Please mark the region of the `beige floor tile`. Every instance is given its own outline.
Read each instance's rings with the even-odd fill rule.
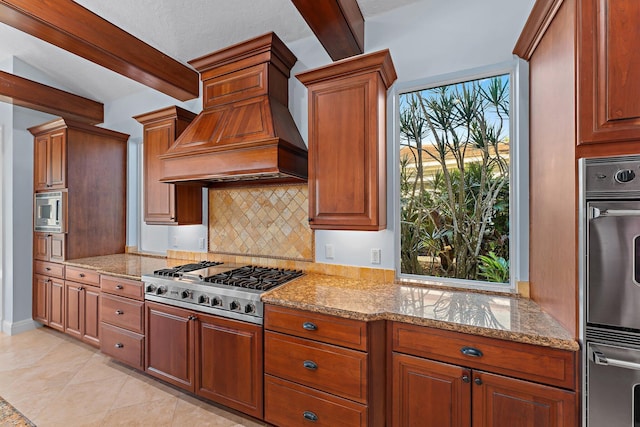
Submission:
[[[109,363],[108,361],[101,358],[96,358],[95,355],[88,359],[85,363],[80,366],[76,366],[74,374],[70,379],[69,384],[77,384],[106,379],[114,379],[118,378],[127,379],[128,377],[127,372],[118,366]]]
[[[57,393],[66,386],[76,373],[75,367],[65,363],[55,363],[49,364],[45,362],[43,365],[34,365],[11,372],[15,379],[14,379],[9,390],[4,391],[3,397],[7,399],[15,399],[25,395],[29,395],[34,393],[47,392]]]
[[[32,420],[38,427],[94,427],[107,426],[103,422],[106,412],[85,415],[81,415],[57,420],[42,419]]]
[[[52,392],[51,390],[42,392],[23,395],[19,397],[11,398],[6,397],[6,399],[10,399],[10,403],[24,415],[29,419],[33,420],[37,418],[41,412],[43,408],[52,403],[54,403],[58,393]]]
[[[130,427],[137,426],[151,426],[156,427],[167,426],[171,426],[177,401],[177,397],[171,397],[168,398],[110,410],[106,415],[103,421],[103,426],[126,426]]]
[[[119,392],[112,406],[112,409],[121,408],[129,406],[143,404],[143,403],[166,399],[175,398],[176,393],[172,394],[165,391],[154,383],[147,382],[134,377],[128,377]]]

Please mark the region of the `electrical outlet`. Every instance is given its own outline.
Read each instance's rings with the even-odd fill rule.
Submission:
[[[371,264],[380,264],[381,262],[381,249],[377,248],[372,248],[371,251]]]
[[[198,243],[199,245],[199,249],[205,249],[205,238],[201,237],[201,239],[200,237]]]
[[[334,259],[335,257],[334,245],[332,244],[326,244],[325,247],[325,258],[328,259]]]

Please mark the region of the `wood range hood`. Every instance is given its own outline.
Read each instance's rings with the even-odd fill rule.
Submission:
[[[307,182],[307,150],[288,108],[288,81],[291,68],[298,59],[273,32],[264,35],[193,60],[189,62],[201,74],[202,86],[203,110],[160,158],[163,170],[161,181],[170,183],[195,182],[212,187],[244,184],[295,182]]]

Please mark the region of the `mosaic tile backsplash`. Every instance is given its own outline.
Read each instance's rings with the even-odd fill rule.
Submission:
[[[215,253],[312,261],[314,248],[313,233],[308,224],[308,186],[304,185],[264,186],[252,188],[209,189],[209,252]]]

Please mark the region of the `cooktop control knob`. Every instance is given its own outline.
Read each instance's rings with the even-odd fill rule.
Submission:
[[[184,299],[186,299],[190,297],[190,292],[186,290],[183,290],[181,293],[181,297]]]
[[[209,302],[209,298],[206,296],[204,295],[200,295],[198,299],[198,303],[203,304],[208,304]]]
[[[161,295],[166,293],[167,292],[167,288],[164,286],[159,286],[161,287],[157,288],[156,293],[157,295]]]
[[[154,293],[156,290],[156,286],[151,284],[146,287],[146,292],[149,293]]]
[[[247,304],[245,307],[245,313],[250,314],[254,313],[256,312],[256,308],[254,304]]]
[[[221,298],[217,297],[213,297],[211,303],[212,306],[221,306],[223,303]]]
[[[627,183],[631,181],[635,178],[635,173],[633,170],[629,169],[621,169],[623,170],[618,170],[615,175],[615,180],[620,183]]]
[[[230,310],[240,310],[241,308],[241,304],[237,301],[235,300],[231,302],[230,306]]]

